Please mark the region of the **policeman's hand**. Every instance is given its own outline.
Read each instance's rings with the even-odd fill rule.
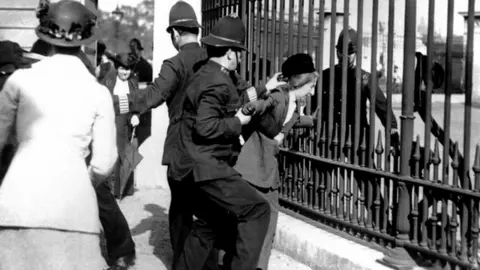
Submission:
[[[281,75],[280,71],[279,73],[274,74],[270,80],[266,83],[266,87],[267,91],[270,91],[277,88],[282,85],[286,84],[286,82],[282,80],[279,80],[279,76]]]
[[[285,135],[282,133],[280,133],[273,138],[277,141],[278,145],[282,145],[283,143],[283,142]]]
[[[247,115],[244,114],[241,109],[239,110],[238,110],[235,116],[236,117],[240,120],[241,124],[244,125],[248,124],[251,120],[251,116]]]
[[[130,122],[132,126],[133,127],[137,127],[139,125],[140,121],[138,115],[133,115],[131,118]]]
[[[256,110],[256,107],[254,103],[252,102],[245,104],[241,109],[242,113],[246,115],[251,115],[255,114]]]

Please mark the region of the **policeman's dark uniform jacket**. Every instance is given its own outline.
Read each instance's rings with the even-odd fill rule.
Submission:
[[[237,110],[246,102],[258,98],[259,91],[252,88],[240,92],[229,71],[216,62],[208,61],[193,77],[186,91],[187,95],[184,107],[184,115],[181,127],[179,152],[183,153],[180,163],[188,163],[185,169],[192,171],[195,184],[195,199],[191,202],[195,208],[195,215],[200,218],[195,224],[185,243],[184,249],[180,259],[176,264],[176,269],[201,269],[210,253],[223,222],[213,210],[217,209],[230,215],[235,221],[237,236],[235,243],[236,252],[229,269],[255,269],[266,233],[270,217],[270,205],[232,168],[240,148],[239,138],[243,126],[235,115]],[[240,19],[227,16],[219,20],[208,36],[201,41],[208,46],[230,48],[238,51],[244,50],[245,28]]]
[[[387,101],[385,96],[378,84],[377,78],[372,78],[369,72],[361,70],[361,79],[360,114],[360,126],[363,139],[364,134],[362,129],[366,128],[367,138],[369,131],[367,117],[367,100],[370,99],[371,86],[372,82],[377,84],[377,88],[375,104],[375,111],[383,126],[386,126],[387,106]],[[355,105],[356,95],[356,68],[348,68],[347,74],[346,109],[346,120],[347,125],[352,125],[352,132],[355,122],[356,109]],[[335,77],[334,86],[334,122],[340,125],[341,121],[342,83],[343,78],[342,69],[342,63],[335,65],[334,70]],[[327,117],[329,108],[329,99],[330,75],[331,69],[327,68],[323,73],[322,95],[323,105],[322,103],[323,116]],[[355,30],[349,28],[348,33],[349,37],[348,50],[349,54],[357,52],[357,34]],[[336,48],[341,51],[343,50],[343,38],[344,32],[342,31],[339,36]],[[390,111],[392,122],[392,128],[397,129],[397,122],[393,110]],[[312,111],[317,107],[316,99],[312,99]],[[350,134],[346,134],[347,138]]]
[[[171,202],[169,212],[169,224],[170,238],[173,251],[173,259],[175,262],[183,248],[184,241],[191,229],[193,221],[193,214],[191,208],[188,204],[191,196],[189,187],[184,180],[188,175],[179,176],[172,168],[171,163],[178,154],[175,146],[179,131],[179,123],[182,116],[183,104],[185,97],[185,89],[194,72],[194,65],[199,62],[207,58],[206,51],[201,47],[197,41],[183,45],[180,49],[178,54],[164,61],[158,76],[147,88],[140,91],[134,96],[129,94],[129,106],[131,111],[136,113],[143,114],[150,110],[159,106],[166,102],[168,107],[169,124],[164,145],[164,151],[162,160],[162,164],[168,166],[168,181],[171,192]],[[166,30],[170,35],[174,28],[179,28],[185,30],[200,28],[196,15],[192,7],[186,1],[178,1],[172,6],[169,16],[169,25]],[[118,103],[114,105],[117,110],[120,104]]]

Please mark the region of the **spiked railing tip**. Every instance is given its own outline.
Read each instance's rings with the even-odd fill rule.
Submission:
[[[475,156],[473,170],[476,173],[480,173],[480,145],[478,144],[476,145]]]
[[[420,160],[421,155],[420,150],[420,137],[421,136],[417,135],[415,143],[415,148],[413,152],[413,156],[412,154],[413,159],[417,161]]]
[[[440,158],[439,147],[439,142],[437,138],[435,141],[434,150],[432,158],[432,162],[435,166],[436,165],[440,164],[441,160]]]
[[[454,145],[454,155],[452,161],[452,168],[456,168],[455,169],[459,167],[459,149],[458,142],[455,142]]]
[[[377,145],[375,150],[376,154],[382,154],[384,151],[382,139],[381,133],[380,129],[378,132],[378,136]]]

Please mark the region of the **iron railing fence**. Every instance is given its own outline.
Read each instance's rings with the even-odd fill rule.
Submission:
[[[342,235],[348,234],[366,243],[374,243],[386,253],[383,263],[393,266],[412,266],[420,261],[424,264],[432,264],[435,268],[478,269],[478,244],[480,188],[480,146],[473,151],[472,140],[472,83],[475,16],[475,0],[468,0],[463,51],[459,53],[453,43],[455,7],[459,2],[449,0],[445,8],[435,7],[435,0],[424,1],[304,0],[202,0],[203,35],[207,35],[217,20],[226,14],[237,13],[247,26],[247,51],[244,55],[240,74],[256,85],[278,70],[285,58],[297,52],[311,53],[320,72],[315,96],[307,99],[305,108],[301,105],[301,111],[315,116],[316,124],[315,128],[295,130],[286,138],[279,158],[282,205],[330,227]],[[351,69],[348,64],[347,38],[342,48],[335,48],[340,31],[354,27],[358,35],[355,68]],[[397,114],[390,114],[393,108],[394,66],[400,62],[403,77],[401,111],[394,110]],[[445,63],[434,64],[434,42],[440,38],[434,32],[440,26],[446,26]],[[377,68],[380,52],[386,50],[385,69],[385,101],[379,93]],[[422,44],[422,38],[417,35],[417,12],[423,12],[428,21],[426,44]],[[452,92],[460,78],[463,82],[464,107],[452,106]],[[444,87],[444,103],[432,106],[432,91]],[[396,144],[396,137],[391,135],[394,120],[398,121],[400,140]],[[464,72],[457,72],[456,56],[462,57]],[[416,53],[420,43],[427,48],[424,57]],[[443,21],[435,20],[435,14],[445,11]],[[380,32],[379,26],[383,20],[387,22]],[[361,70],[369,65],[370,74]]]

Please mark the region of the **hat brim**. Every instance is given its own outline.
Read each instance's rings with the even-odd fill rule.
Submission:
[[[246,47],[242,44],[225,40],[209,35],[204,37],[200,40],[203,44],[215,47],[226,47],[239,49],[244,51],[248,51]]]
[[[60,47],[78,47],[90,44],[94,42],[99,39],[100,35],[97,27],[96,26],[93,30],[92,28],[93,33],[92,36],[86,39],[80,40],[71,41],[67,41],[63,39],[53,38],[49,35],[43,33],[39,31],[38,27],[35,30],[37,37],[46,42],[52,45]]]
[[[193,28],[198,28],[203,29],[203,26],[196,21],[181,21],[183,22],[179,22],[171,24],[166,28],[167,34],[168,32],[169,34],[173,27]]]

